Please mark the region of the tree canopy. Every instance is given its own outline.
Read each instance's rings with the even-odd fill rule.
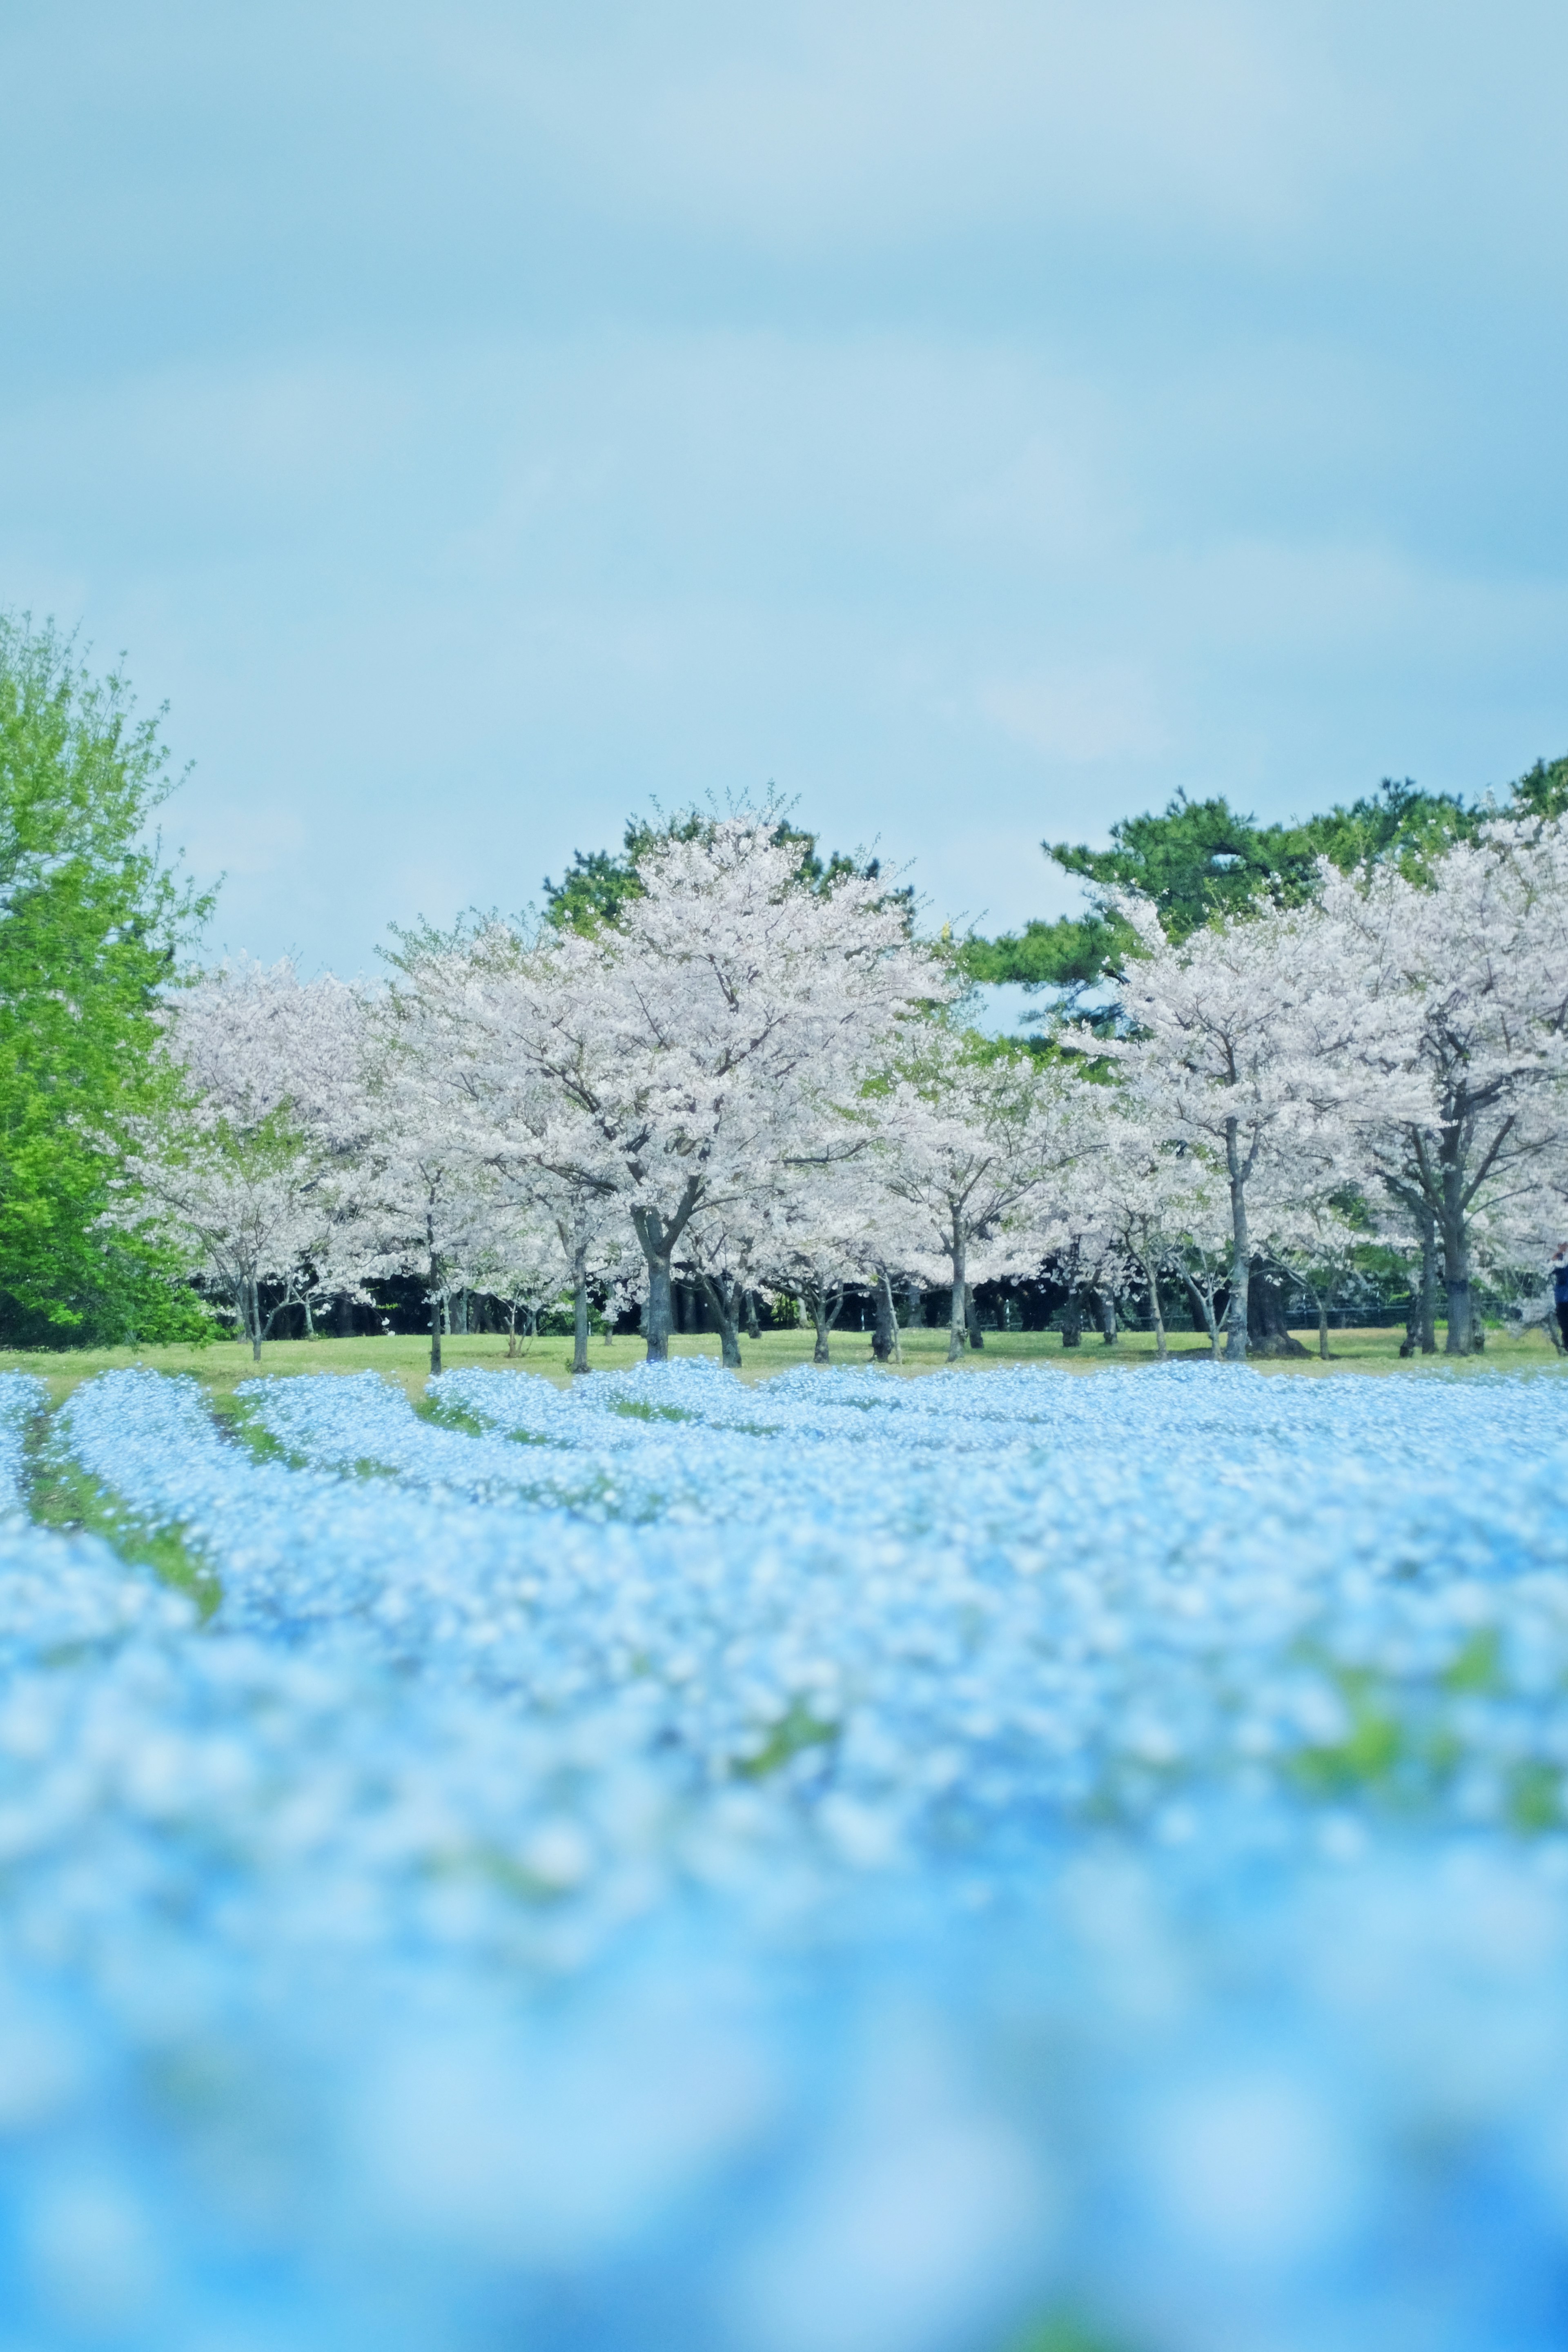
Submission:
[[[170,1279],[177,1269],[148,1226],[102,1222],[121,1180],[132,1123],[151,1114],[169,1082],[156,1066],[157,990],[172,976],[180,947],[208,907],[165,864],[144,827],[172,786],[156,718],[137,719],[130,688],[117,673],[94,680],[55,629],[0,615],[0,1326],[14,1341],[53,1329],[107,1339],[171,1337],[196,1320],[193,1301]]]
[[[1472,839],[1491,815],[1559,814],[1568,804],[1568,758],[1537,765],[1500,802],[1425,791],[1410,779],[1385,779],[1376,793],[1300,821],[1259,825],[1218,796],[1196,802],[1179,793],[1163,810],[1117,821],[1104,850],[1063,842],[1041,844],[1046,855],[1059,869],[1102,889],[1133,889],[1152,900],[1169,939],[1179,942],[1205,923],[1260,899],[1284,907],[1301,903],[1315,893],[1321,857],[1344,873],[1359,866],[1391,866],[1413,881],[1426,878],[1434,859],[1458,841]],[[1101,980],[1129,943],[1126,929],[1114,915],[1093,911],[1052,921],[1031,920],[1019,932],[963,942],[963,963],[971,980],[1081,990]]]
[[[546,919],[557,929],[592,930],[603,923],[616,924],[629,902],[643,894],[642,867],[651,853],[669,844],[711,840],[721,821],[713,811],[694,807],[668,815],[656,808],[653,817],[628,816],[620,854],[607,851],[575,852],[561,883],[544,877]],[[769,836],[773,846],[796,851],[791,879],[818,893],[832,889],[843,879],[877,880],[882,872],[880,859],[837,851],[822,856],[815,835],[793,824],[774,811]],[[912,917],[912,891],[906,887],[889,893]]]

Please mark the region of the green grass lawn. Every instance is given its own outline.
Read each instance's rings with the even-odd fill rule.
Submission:
[[[257,1371],[247,1344],[219,1339],[203,1349],[187,1347],[0,1352],[0,1369],[29,1370],[46,1380],[57,1402],[81,1381],[103,1370],[139,1364],[165,1372],[188,1372],[214,1391],[227,1391]],[[259,1370],[266,1375],[375,1370],[420,1398],[427,1374],[428,1340],[419,1336],[268,1342]],[[1087,1376],[1116,1364],[1153,1364],[1153,1335],[1127,1331],[1108,1349],[1097,1333],[1086,1330],[1080,1348],[1066,1350],[1058,1333],[987,1333],[984,1350],[965,1353],[963,1370],[976,1373],[999,1364],[1042,1361]],[[1316,1357],[1258,1364],[1268,1373],[1320,1378],[1347,1372],[1396,1372],[1411,1377],[1428,1376],[1444,1358],[1399,1361],[1400,1328],[1332,1332],[1331,1362],[1323,1365]],[[1489,1328],[1481,1367],[1549,1372],[1561,1364],[1542,1329]],[[770,1332],[742,1345],[745,1378],[762,1378],[811,1360],[812,1333]],[[565,1338],[542,1338],[521,1345],[514,1365],[563,1384],[570,1379],[571,1342]],[[450,1337],[442,1343],[445,1367],[508,1365],[504,1336]],[[905,1373],[935,1370],[946,1360],[947,1331],[927,1328],[902,1332]],[[594,1369],[623,1369],[644,1360],[642,1340],[631,1336],[589,1343]],[[835,1365],[861,1365],[870,1362],[870,1335],[836,1333],[832,1348]],[[672,1355],[719,1357],[717,1337],[672,1339]],[[1207,1341],[1190,1332],[1172,1334],[1172,1353],[1182,1359],[1207,1359]],[[1315,1336],[1299,1333],[1304,1343],[1315,1349]]]

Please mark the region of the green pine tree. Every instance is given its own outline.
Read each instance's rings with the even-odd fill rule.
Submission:
[[[1394,863],[1415,879],[1456,840],[1470,838],[1490,816],[1555,815],[1568,805],[1568,760],[1538,764],[1498,802],[1425,792],[1411,780],[1385,779],[1377,793],[1297,822],[1259,825],[1218,797],[1194,803],[1179,793],[1163,811],[1122,819],[1111,826],[1110,845],[1102,850],[1065,843],[1041,845],[1058,869],[1100,888],[1134,888],[1152,898],[1170,936],[1182,940],[1205,922],[1261,898],[1298,904],[1316,889],[1320,857],[1346,871],[1363,864]],[[1017,933],[963,940],[960,956],[968,977],[978,982],[1018,982],[1079,992],[1101,980],[1126,950],[1130,936],[1116,918],[1092,910],[1084,916],[1030,921]]]

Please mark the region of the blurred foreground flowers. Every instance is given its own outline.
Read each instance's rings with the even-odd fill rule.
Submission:
[[[79,1480],[112,1541],[44,1533],[21,1517],[36,1387],[0,1381],[0,1477],[16,1507],[0,1537],[0,2345],[31,2352],[481,2352],[521,2346],[613,2352],[1547,2352],[1568,2330],[1568,1397],[1554,1380],[1285,1381],[1206,1365],[1081,1379],[1041,1369],[925,1380],[806,1371],[752,1387],[683,1363],[552,1389],[522,1374],[448,1374],[427,1420],[374,1378],[257,1383],[221,1428],[193,1385],[136,1372],[80,1388],[45,1436],[39,1473]],[[199,1606],[124,1560],[151,1543],[187,1559]]]

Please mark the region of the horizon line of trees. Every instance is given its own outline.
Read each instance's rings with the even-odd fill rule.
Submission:
[[[974,1298],[1054,1295],[1069,1345],[1091,1306],[1109,1338],[1121,1313],[1151,1322],[1162,1355],[1173,1297],[1218,1354],[1288,1347],[1286,1300],[1311,1301],[1322,1333],[1340,1297],[1406,1292],[1412,1347],[1479,1345],[1478,1289],[1531,1291],[1563,1216],[1568,1097],[1568,761],[1539,764],[1500,798],[1469,803],[1403,783],[1299,825],[1258,827],[1215,799],[1119,823],[1107,850],[1046,845],[1088,887],[1088,913],[999,940],[922,938],[913,892],[875,858],[822,852],[775,801],[630,821],[619,853],[579,852],[535,919],[479,917],[398,934],[380,988],[246,964],[203,971],[188,960],[208,908],[145,836],[170,781],[155,720],[137,721],[124,679],[92,680],[55,631],[0,621],[0,1306],[13,1339],[197,1337],[220,1307],[259,1349],[281,1320],[415,1291],[437,1364],[454,1299],[489,1298],[515,1328],[569,1302],[581,1370],[591,1322],[637,1318],[654,1360],[667,1353],[679,1298],[700,1301],[731,1364],[761,1316],[798,1301],[824,1360],[847,1299],[870,1304],[878,1354],[897,1350],[900,1299],[946,1294],[951,1356],[979,1338]],[[971,1026],[975,982],[1022,979],[1044,1009],[1033,1037],[989,1040]]]

